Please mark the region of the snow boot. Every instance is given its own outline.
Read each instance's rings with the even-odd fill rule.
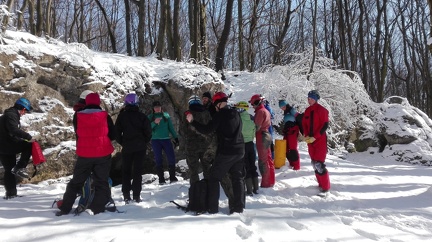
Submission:
[[[159,180],[159,185],[163,185],[166,184],[164,176],[164,172],[163,168],[157,168],[157,173]]]
[[[170,183],[173,183],[178,181],[178,179],[176,177],[175,173],[176,169],[175,171],[175,166],[169,166]]]
[[[251,196],[253,196],[253,183],[252,178],[247,178],[245,179],[246,189],[246,195]]]
[[[258,177],[253,177],[252,180],[253,188],[253,192],[254,194],[258,194],[259,184]]]

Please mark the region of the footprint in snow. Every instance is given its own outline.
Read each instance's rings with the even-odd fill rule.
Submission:
[[[305,230],[309,228],[305,225],[294,221],[287,221],[287,223],[286,221],[287,225],[297,230]]]
[[[236,228],[236,232],[239,237],[244,240],[250,238],[252,235],[253,233],[254,232],[241,225],[238,225]]]

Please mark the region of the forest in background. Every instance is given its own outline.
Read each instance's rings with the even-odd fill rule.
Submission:
[[[432,116],[431,49],[428,40],[431,34],[431,18],[430,9],[432,1],[410,0],[334,0],[330,1],[316,0],[246,0],[242,1],[226,0],[4,0],[0,2],[1,32],[9,29],[29,32],[37,36],[58,39],[67,43],[76,42],[84,44],[93,50],[105,52],[120,53],[132,56],[145,56],[155,53],[161,58],[195,63],[208,66],[223,74],[223,70],[262,71],[269,66],[289,64],[297,53],[312,52],[311,60],[308,64],[308,73],[314,73],[314,61],[318,55],[332,59],[336,68],[355,71],[360,75],[365,88],[373,101],[381,102],[387,97],[395,95],[406,97],[410,103]]]

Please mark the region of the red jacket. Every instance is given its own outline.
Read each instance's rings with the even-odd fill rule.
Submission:
[[[260,104],[255,110],[254,122],[256,126],[256,132],[268,131],[269,128],[271,124],[271,116],[269,112],[264,106],[263,104]]]
[[[110,137],[108,136],[109,132],[109,126],[107,120],[108,113],[106,111],[91,109],[87,109],[77,113],[77,125],[76,132],[77,136],[76,153],[79,156],[88,158],[103,157],[111,154],[114,150]]]
[[[324,108],[324,107],[317,103],[315,103],[307,108],[304,113],[303,119],[302,120],[302,124],[304,132],[304,136],[314,137],[317,140],[321,138],[321,137],[325,137],[325,131],[322,135],[320,132],[323,128],[325,124],[329,122],[328,114],[328,110]]]

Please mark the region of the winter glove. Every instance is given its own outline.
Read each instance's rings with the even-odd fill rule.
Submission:
[[[310,137],[309,136],[305,137],[305,142],[309,144],[312,144],[316,139],[314,137]]]
[[[173,141],[174,148],[177,148],[175,147],[179,146],[179,142],[178,138],[175,138]]]

